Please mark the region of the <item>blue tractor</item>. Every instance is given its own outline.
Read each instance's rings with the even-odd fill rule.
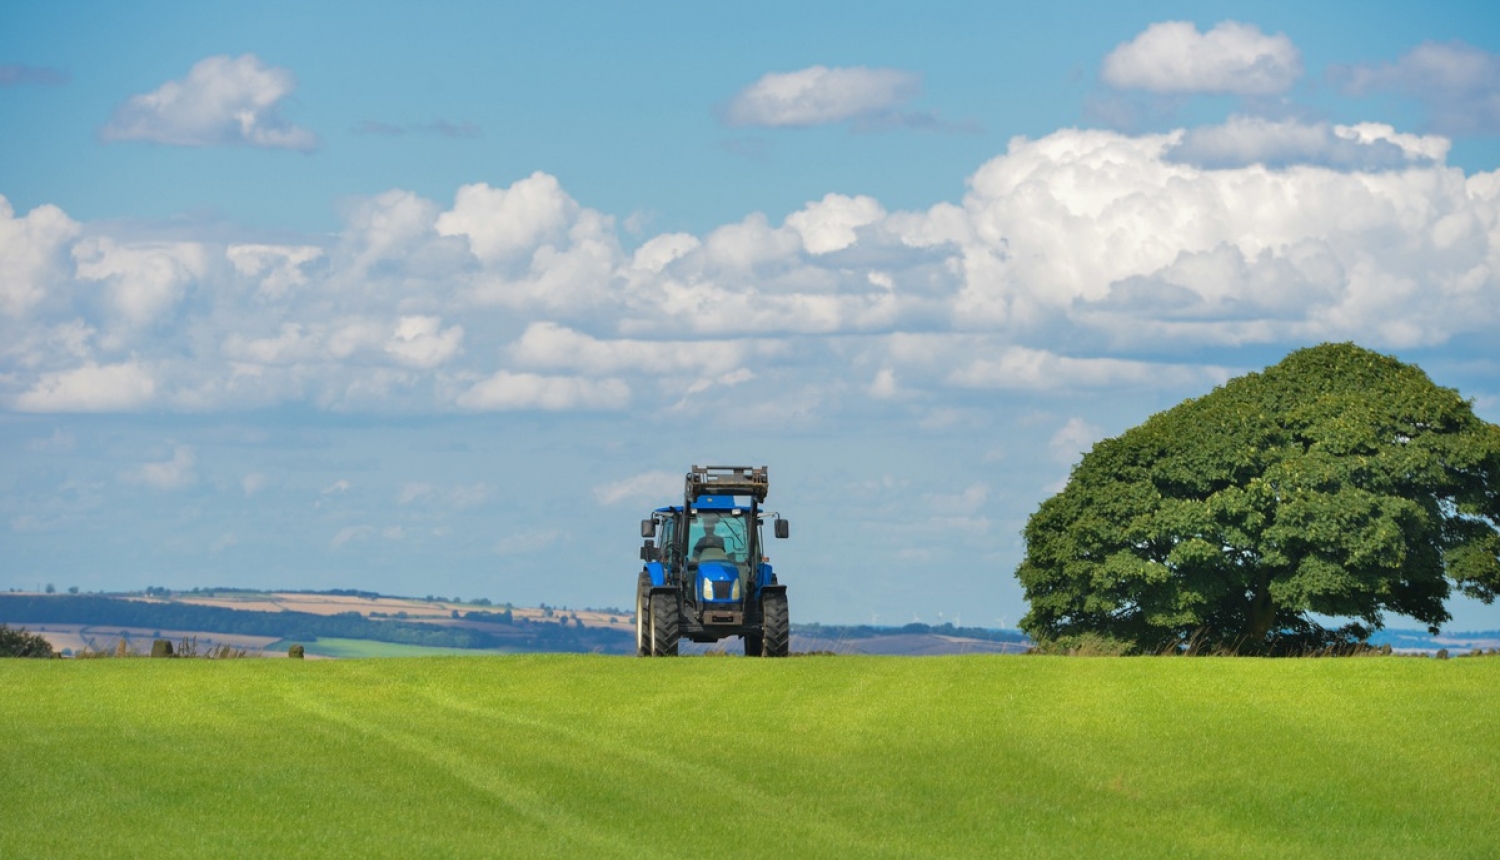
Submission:
[[[789,523],[778,515],[761,510],[769,488],[767,467],[695,466],[687,473],[683,505],[658,508],[641,525],[643,569],[639,576],[635,608],[638,656],[676,656],[681,637],[703,643],[741,636],[746,656],[783,657],[788,654],[790,634],[786,586],[779,584],[763,548],[762,522],[771,517],[775,538],[789,537]]]

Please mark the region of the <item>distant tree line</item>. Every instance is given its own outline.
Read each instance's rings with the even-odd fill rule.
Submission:
[[[254,611],[181,603],[153,603],[94,596],[47,596],[0,594],[0,621],[33,624],[72,624],[180,630],[273,637],[305,641],[327,638],[359,639],[425,646],[474,649],[493,648],[542,651],[626,653],[634,649],[634,640],[629,633],[605,628],[539,623],[517,625],[518,633],[499,634],[475,628],[402,621],[372,620],[352,611],[329,616],[308,613]],[[488,617],[473,620],[500,621],[502,613],[469,613]]]
[[[477,610],[464,612],[462,617],[467,620],[479,621],[489,623],[513,624],[513,614],[509,609],[499,612],[481,611]]]
[[[487,598],[477,598],[466,601],[456,596],[450,600],[441,596],[429,595],[420,598],[397,595],[388,595],[377,592],[363,590],[339,588],[325,589],[279,589],[271,590],[231,587],[196,587],[179,593],[199,595],[242,594],[258,595],[285,594],[354,597],[371,600],[386,598],[421,601],[430,603],[437,602],[467,603],[471,605],[492,606],[493,602]],[[171,596],[172,592],[165,588],[147,587],[145,594],[156,596]],[[78,592],[75,587],[70,593]]]

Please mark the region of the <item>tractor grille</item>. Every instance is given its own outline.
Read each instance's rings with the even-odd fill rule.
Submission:
[[[713,595],[713,599],[717,601],[730,600],[732,596],[733,582],[716,582],[712,582]]]

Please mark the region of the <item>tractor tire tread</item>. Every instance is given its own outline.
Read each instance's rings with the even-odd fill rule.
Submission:
[[[651,626],[650,644],[652,656],[677,656],[680,636],[680,610],[676,596],[672,594],[657,594],[650,597]]]
[[[763,613],[763,646],[762,655],[766,657],[785,657],[789,655],[790,635],[789,613],[786,595],[778,593],[766,594],[762,601]]]
[[[635,604],[636,610],[636,655],[640,657],[651,657],[649,636],[650,626],[649,616],[650,606],[649,592],[651,585],[650,575],[643,570],[638,577],[637,592]]]

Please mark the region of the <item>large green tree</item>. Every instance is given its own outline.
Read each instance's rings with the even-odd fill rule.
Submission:
[[[1120,436],[1097,443],[1075,468],[1064,491],[1044,502],[1025,527],[1027,555],[1017,572],[1031,607],[1020,626],[1038,641],[1063,641],[1088,634],[1116,639],[1146,654],[1187,647],[1242,653],[1285,653],[1361,639],[1383,625],[1385,612],[1405,614],[1435,629],[1450,618],[1444,604],[1453,587],[1489,603],[1500,589],[1500,428],[1479,419],[1458,392],[1435,385],[1419,368],[1350,344],[1327,344],[1292,353],[1274,367],[1232,380],[1209,394],[1156,415]],[[1341,618],[1341,626],[1326,628],[1318,619]]]
[[[6,625],[0,623],[0,657],[50,658],[55,656],[52,646],[45,638],[22,629],[13,629]]]

